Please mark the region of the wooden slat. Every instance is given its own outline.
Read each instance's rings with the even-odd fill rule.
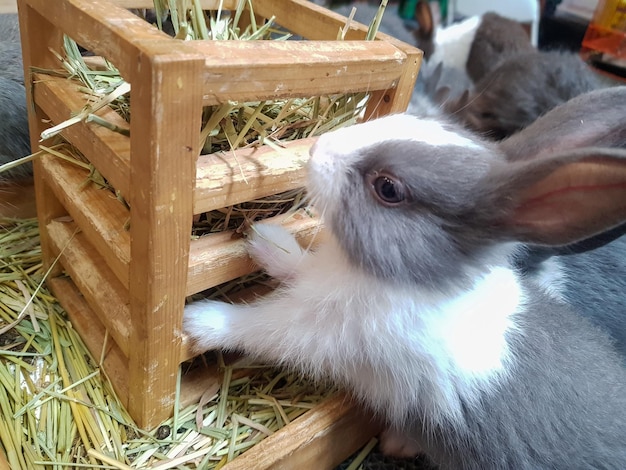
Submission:
[[[204,94],[205,104],[215,104],[233,100],[246,101],[370,90],[386,90],[396,87],[404,65],[412,60],[416,78],[418,65],[414,57],[421,57],[421,52],[409,46],[396,47],[401,43],[387,36],[385,41],[362,41],[363,34],[359,28],[354,36],[358,41],[336,41],[336,31],[330,36],[328,27],[319,30],[325,32],[322,38],[313,25],[324,25],[330,21],[333,27],[342,24],[341,17],[318,7],[314,8],[305,1],[279,1],[268,3],[258,2],[262,17],[264,4],[268,13],[275,12],[278,22],[289,28],[292,23],[309,26],[306,37],[323,41],[176,41],[127,11],[107,2],[93,2],[86,0],[52,3],[47,0],[27,0],[40,12],[87,48],[110,59],[129,81],[133,83],[132,72],[140,54],[159,49],[191,54],[198,53],[206,56]],[[405,109],[412,89],[401,90],[407,97],[398,101],[398,110]],[[258,57],[263,57],[262,63],[258,62]],[[302,16],[313,15],[308,19]]]
[[[125,195],[129,193],[130,179],[130,141],[128,137],[95,124],[78,123],[64,130],[63,134],[81,153],[89,158],[91,162],[113,187]],[[70,80],[43,74],[35,74],[33,78],[34,82],[34,99],[51,120],[52,125],[58,124],[72,117],[84,108],[88,101],[88,97],[79,91],[81,84],[75,80]],[[122,128],[129,128],[128,123],[112,109],[107,107],[97,113],[102,118]]]
[[[49,278],[48,283],[54,295],[68,314],[73,326],[78,332],[80,336],[96,361],[104,357],[103,365],[118,397],[125,407],[128,403],[128,374],[127,359],[116,344],[109,339],[106,343],[106,348],[103,355],[103,349],[105,345],[106,329],[102,324],[71,279],[65,277]]]
[[[103,259],[86,239],[83,233],[78,231],[75,223],[69,222],[51,221],[46,227],[55,253],[61,253],[61,261],[65,270],[70,276],[94,311],[109,332],[112,338],[127,357],[130,353],[129,339],[131,334],[131,324],[128,295],[126,290],[107,267]]]
[[[202,237],[192,241],[189,256],[189,266],[186,295],[194,294],[252,272],[258,269],[247,254],[246,241],[241,238],[233,238],[232,232],[221,232]],[[317,242],[319,234],[319,221],[299,211],[288,216],[281,216],[264,220],[263,223],[272,223],[283,224],[290,232],[294,233],[303,246],[308,246]]]
[[[129,218],[129,212],[123,204],[115,198],[110,191],[98,188],[88,181],[88,171],[78,166],[48,154],[44,154],[39,158],[45,179],[69,213],[75,220],[94,247],[104,258],[103,262],[109,266],[125,287],[129,286],[130,240],[130,233],[124,229],[124,224]]]
[[[381,430],[380,424],[373,418],[371,413],[354,404],[345,396],[340,394],[325,401],[279,431],[263,440],[230,463],[224,466],[223,470],[278,470],[309,469],[330,470],[347,458]]]
[[[132,81],[132,71],[136,68],[142,45],[158,42],[167,42],[171,51],[175,51],[183,42],[174,43],[167,35],[132,13],[110,1],[76,0],[51,1],[47,0],[18,0],[33,8],[48,21],[71,37],[84,47],[98,55],[106,57],[120,70],[122,76]],[[46,68],[54,69],[60,67],[55,58],[56,63]],[[60,51],[60,47],[53,50]],[[52,58],[52,54],[47,54]]]
[[[309,157],[309,149],[317,138],[307,138],[284,143],[284,149],[276,150],[268,146],[238,150],[234,152],[219,152],[200,156],[197,163],[196,184],[194,196],[194,214],[198,214],[275,194],[304,186],[306,181],[305,172],[305,165]]]
[[[345,17],[322,7],[308,0],[255,0],[254,7],[256,14],[266,17],[274,16],[277,23],[286,26],[290,30],[310,40],[332,40],[337,37],[337,33],[346,23]],[[392,85],[373,85],[366,91],[374,91],[373,95],[370,100],[366,114],[366,120],[391,113],[403,112],[407,109],[422,59],[423,53],[415,47],[386,34],[379,32],[375,37],[394,47],[405,55],[402,65],[398,64],[402,70],[396,76]],[[365,39],[368,27],[353,21],[345,36],[346,41],[356,40],[361,42]],[[374,51],[374,47],[370,41],[366,46]],[[378,76],[378,66],[374,69]]]
[[[198,0],[203,10],[217,10],[221,2],[223,10],[236,10],[237,0]],[[154,8],[154,0],[111,0],[111,2],[125,8],[145,8],[149,9]]]
[[[206,57],[204,72],[204,104],[216,104],[230,101],[252,101],[292,97],[305,97],[339,93],[388,89],[396,86],[407,58],[406,54],[389,43],[380,41],[215,41],[187,41],[187,46]]]

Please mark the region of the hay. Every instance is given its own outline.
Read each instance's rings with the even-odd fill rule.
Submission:
[[[339,95],[239,103],[233,102],[204,108],[200,143],[203,154],[263,145],[280,147],[283,142],[319,135],[356,122],[363,114],[369,97],[366,92]],[[158,26],[162,28],[162,17],[169,15],[176,37],[182,40],[288,40],[291,34],[274,25],[272,17],[262,25],[256,25],[252,0],[239,0],[236,12],[216,11],[202,11],[199,0],[154,0]],[[80,80],[88,102],[74,117],[43,132],[41,136],[42,140],[58,135],[63,129],[82,121],[92,122],[129,136],[128,128],[119,128],[93,113],[105,106],[113,107],[127,122],[131,120],[130,86],[109,61],[86,61],[72,38],[64,37],[64,55],[56,54],[67,76]],[[234,230],[241,232],[253,222],[299,208],[305,194],[303,188],[252,202],[222,209],[195,218],[193,232],[193,237],[224,230]],[[369,28],[368,39],[374,39],[387,2],[383,0],[377,14]],[[95,175],[97,184],[106,186],[106,180],[92,167],[91,174]],[[249,24],[243,29],[238,25],[245,14],[250,16]],[[338,31],[338,39],[342,40],[350,23],[351,17],[343,30]],[[116,192],[116,196],[125,204],[124,197]]]
[[[198,404],[181,409],[177,404],[175,416],[150,432],[137,428],[117,398],[105,374],[88,351],[63,310],[43,285],[45,274],[42,264],[37,223],[35,219],[17,220],[0,220],[0,337],[0,441],[9,467],[16,469],[55,468],[163,468],[218,468],[295,419],[331,394],[332,390],[306,381],[288,372],[261,366],[252,366],[243,361],[227,364],[218,356],[223,381],[206,392]],[[12,325],[23,312],[29,313],[18,324]]]
[[[283,371],[241,363],[227,364],[218,355],[223,381],[206,392],[199,404],[181,409],[177,399],[174,416],[151,432],[138,428],[117,399],[99,361],[92,357],[64,312],[43,284],[46,274],[43,269],[36,220],[0,220],[0,297],[0,419],[0,464],[14,469],[25,468],[218,468],[305,412],[332,392]],[[202,133],[202,147],[204,152],[258,145],[280,145],[282,141],[316,135],[355,122],[364,110],[367,98],[366,93],[251,103],[231,103],[205,109]],[[129,122],[130,118],[129,87],[112,64],[104,62],[104,67],[89,67],[74,42],[67,37],[64,56],[59,56],[65,75],[80,79],[89,102],[77,115],[43,134],[42,139],[57,138],[63,129],[78,122],[90,120],[113,131],[128,135],[128,130],[111,125],[94,114],[102,106],[111,106]],[[260,29],[254,22],[243,31],[237,29],[244,1],[226,28],[220,11],[209,15],[199,10],[199,2],[191,1],[189,10],[171,1],[166,5],[160,3],[156,8],[168,8],[178,20],[177,37],[210,35],[215,40],[225,31],[240,38],[286,40],[285,32],[273,27],[270,21]],[[250,221],[284,212],[302,203],[303,193],[297,190],[205,214],[199,218],[193,236],[225,230],[244,231]],[[41,150],[90,169],[92,182],[107,188],[107,181],[69,144],[56,141]],[[239,290],[268,282],[265,278],[253,277],[213,288],[208,296],[227,300]],[[0,172],[22,161],[0,167]],[[37,153],[22,160],[36,159]]]

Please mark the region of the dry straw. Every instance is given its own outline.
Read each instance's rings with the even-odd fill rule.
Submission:
[[[223,380],[206,392],[198,404],[182,409],[177,398],[174,417],[150,433],[137,428],[116,397],[98,361],[92,357],[63,311],[45,287],[36,220],[6,220],[0,220],[0,415],[0,466],[15,469],[111,468],[193,468],[216,469],[301,415],[332,392],[307,382],[287,372],[240,363],[226,365],[219,356]],[[205,109],[202,134],[204,152],[264,144],[280,146],[282,141],[315,135],[354,122],[364,110],[366,94],[354,94],[250,103],[230,103]],[[237,10],[231,16],[222,11],[204,13],[196,0],[156,2],[157,18],[169,10],[178,38],[245,39],[287,40],[286,33],[274,27],[271,20],[259,27],[254,21],[243,32],[236,26],[243,13],[253,16],[251,1],[239,1]],[[111,64],[91,69],[80,54],[75,43],[67,37],[64,56],[59,56],[67,75],[81,79],[90,103],[73,118],[48,131],[41,138],[51,138],[76,121],[91,120],[116,132],[128,133],[103,121],[94,114],[101,107],[109,105],[129,120],[131,112],[127,97],[129,86]],[[251,220],[272,215],[302,204],[302,191],[291,192],[205,214],[197,222],[194,234],[241,228]],[[48,153],[91,169],[91,181],[106,186],[106,181],[68,143],[41,147]],[[249,278],[213,289],[213,297],[227,299],[233,292],[249,286]],[[353,464],[354,469],[374,444],[370,443]],[[1,173],[22,161],[0,166]],[[384,1],[371,34],[384,10]],[[263,279],[254,278],[251,282],[264,283]],[[36,159],[37,153],[22,160]],[[338,31],[338,40],[346,32]]]
[[[202,468],[209,469],[218,468],[313,407],[332,392],[326,387],[312,384],[288,372],[239,362],[226,365],[218,355],[223,380],[206,391],[199,403],[182,409],[177,403],[175,416],[150,433],[137,428],[116,397],[97,360],[92,357],[58,304],[45,288],[37,223],[35,219],[17,220],[0,220],[0,424],[0,441],[6,461],[11,469],[66,468]]]
[[[253,102],[230,102],[204,108],[200,147],[205,154],[263,145],[281,147],[284,142],[317,135],[354,123],[362,116],[368,99],[368,93],[345,94]],[[239,0],[236,11],[202,11],[199,0],[154,0],[157,24],[162,28],[162,18],[169,17],[176,38],[183,40],[288,40],[290,33],[275,25],[272,17],[263,24],[257,25],[251,0]],[[129,102],[130,86],[120,75],[114,65],[106,61],[85,60],[75,42],[65,37],[65,56],[57,55],[69,77],[79,79],[85,94],[90,97],[87,105],[72,118],[45,131],[41,136],[42,140],[55,136],[67,127],[82,121],[91,121],[127,135],[129,129],[122,129],[98,117],[95,112],[106,105],[112,108],[129,121],[132,114]],[[244,230],[251,222],[299,208],[304,199],[304,191],[301,189],[214,211],[196,218],[193,232],[194,236],[225,230]],[[370,27],[367,39],[374,39],[386,4],[384,0]],[[345,27],[337,33],[338,40],[343,39],[354,14],[354,10]],[[243,15],[248,15],[250,20],[244,30],[238,26]],[[104,181],[95,169],[91,173],[97,176],[100,184]]]

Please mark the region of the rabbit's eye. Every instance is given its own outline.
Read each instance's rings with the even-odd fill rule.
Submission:
[[[385,175],[378,175],[373,178],[371,182],[373,191],[376,196],[383,204],[390,205],[395,205],[405,201],[405,194],[403,186],[400,182],[389,176]]]

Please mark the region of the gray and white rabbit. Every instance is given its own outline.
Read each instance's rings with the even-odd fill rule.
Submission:
[[[626,457],[626,369],[607,335],[512,266],[511,259],[526,244],[565,246],[604,231],[626,220],[626,198],[626,150],[594,147],[560,148],[550,134],[530,134],[526,142],[537,153],[518,160],[508,159],[503,146],[482,140],[451,121],[401,114],[345,128],[320,137],[310,154],[307,188],[330,233],[315,251],[303,251],[291,235],[279,226],[258,224],[250,243],[250,253],[270,274],[284,281],[275,293],[244,306],[203,300],[185,306],[184,329],[199,351],[215,348],[238,350],[300,371],[315,378],[330,379],[344,387],[389,423],[380,440],[383,452],[410,457],[421,451],[443,469],[623,468]],[[595,121],[584,127],[579,120],[561,122],[564,140],[600,127],[603,116],[598,112]]]

